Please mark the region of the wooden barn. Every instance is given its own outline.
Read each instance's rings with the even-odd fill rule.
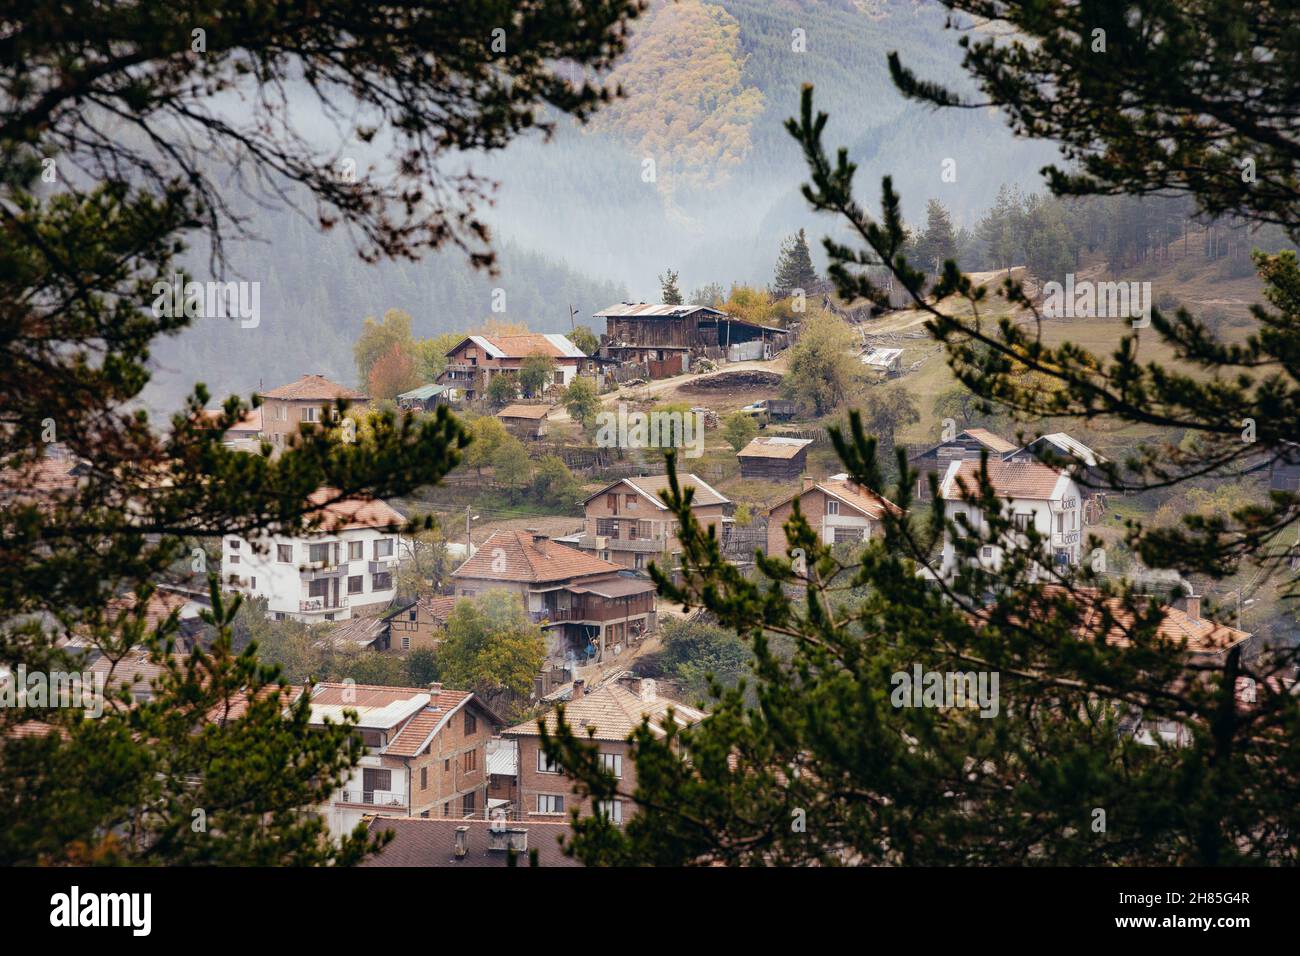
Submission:
[[[782,437],[760,437],[753,440],[737,453],[742,477],[778,481],[796,480],[806,471],[807,451],[813,440]]]
[[[592,317],[606,320],[606,333],[602,337],[602,354],[623,362],[647,363],[652,361],[671,364],[674,370],[687,371],[691,356],[702,356],[725,361],[733,347],[754,344],[755,357],[766,358],[787,346],[788,335],[783,329],[751,323],[710,307],[692,304],[674,305],[623,302],[596,313]]]
[[[916,491],[918,499],[927,501],[930,497],[928,474],[932,472],[937,473],[941,480],[952,460],[979,460],[982,452],[987,452],[990,461],[996,461],[1018,449],[1015,444],[985,429],[973,428],[962,431],[951,439],[939,443],[909,459],[909,467],[919,472]]]
[[[522,440],[539,440],[547,435],[548,425],[548,416],[552,406],[539,404],[512,404],[502,409],[497,413],[497,417],[511,434]]]

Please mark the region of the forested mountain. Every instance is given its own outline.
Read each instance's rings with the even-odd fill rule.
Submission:
[[[467,158],[475,170],[501,183],[494,207],[486,211],[500,256],[499,278],[474,273],[461,253],[451,250],[418,263],[366,265],[356,258],[346,237],[320,232],[310,217],[255,210],[251,227],[262,243],[237,249],[232,263],[243,279],[260,281],[262,322],[256,330],[218,319],[201,322],[156,350],[158,370],[147,400],[156,410],[171,409],[193,381],[206,381],[217,395],[273,384],[311,370],[352,381],[351,347],[365,317],[397,306],[412,313],[417,335],[464,329],[491,315],[491,289],[506,289],[506,319],[543,331],[565,331],[570,303],[585,316],[623,297],[657,298],[657,274],[673,267],[686,290],[712,282],[770,282],[782,239],[805,226],[814,237],[828,230],[813,219],[798,191],[807,171],[782,121],[796,113],[802,83],[816,84],[818,106],[832,113],[827,137],[850,147],[864,184],[893,173],[910,221],[923,227],[927,200],[943,201],[957,227],[972,228],[1006,181],[1037,189],[1037,169],[1055,154],[1049,146],[1013,140],[1000,117],[987,112],[934,112],[904,103],[888,77],[886,54],[894,49],[921,74],[962,88],[954,33],[943,29],[943,10],[929,1],[683,0],[673,4],[656,2],[634,28],[633,44],[612,77],[627,93],[583,128],[562,120],[548,143],[539,136],[521,139],[502,152]],[[198,279],[209,278],[206,257],[197,250],[187,259]],[[956,159],[956,183],[940,180],[943,160]],[[820,244],[813,243],[813,259],[822,266]]]

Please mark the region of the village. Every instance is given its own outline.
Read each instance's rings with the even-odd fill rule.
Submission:
[[[820,542],[848,556],[881,536],[885,517],[907,518],[883,488],[864,487],[842,471],[807,403],[782,385],[804,322],[768,325],[746,321],[710,305],[621,303],[594,314],[606,327],[589,353],[564,334],[486,330],[455,341],[437,378],[382,400],[313,372],[258,394],[255,408],[222,435],[223,446],[246,454],[280,454],[309,432],[359,420],[358,412],[384,407],[401,416],[437,415],[443,407],[468,419],[475,440],[492,445],[423,498],[395,501],[349,498],[322,487],[310,497],[308,526],[298,534],[223,538],[218,557],[221,588],[247,602],[250,632],[290,671],[294,696],[309,694],[312,722],[323,724],[353,711],[368,753],[328,803],[316,808],[337,838],[360,826],[396,832],[395,844],[366,865],[495,865],[530,847],[556,866],[573,862],[554,849],[572,811],[602,814],[619,826],[635,812],[629,738],[643,720],[687,727],[708,717],[700,686],[663,661],[708,616],[660,598],[649,567],[674,574],[681,558],[677,516],[669,509],[664,451],[677,452],[679,483],[692,494],[691,513],[737,568],[753,574],[755,553],[786,557],[785,525],[797,506]],[[1070,571],[1091,558],[1083,544],[1106,520],[1109,498],[1092,486],[1107,457],[1063,431],[1028,439],[943,420],[938,440],[908,453],[917,512],[939,495],[950,530],[923,575],[942,582],[970,560],[994,570],[1033,533],[1044,573]],[[1161,634],[1209,660],[1251,645],[1251,632],[1202,616],[1202,597],[1180,576],[1138,568],[1125,576],[1165,605]],[[562,703],[568,720],[595,735],[603,765],[621,781],[624,800],[584,801],[541,749],[536,720],[553,722]],[[536,655],[492,690],[447,681],[450,649],[469,634],[485,645],[535,641]],[[203,641],[204,587],[192,581],[159,581],[147,614],[155,623],[175,615],[187,640]],[[965,558],[953,532],[979,534],[986,519],[968,500],[983,468],[1014,529]],[[884,348],[879,325],[873,336],[847,337],[851,361],[878,387],[905,375],[904,348]],[[86,646],[86,665],[103,680],[123,681],[144,701],[160,668],[144,649],[115,661]],[[1183,727],[1137,714],[1124,727],[1138,741],[1187,744]],[[37,485],[75,486],[80,465],[54,448],[41,464]],[[501,448],[514,449],[549,477],[554,495],[526,477],[502,503],[503,473],[520,469]],[[414,510],[438,514],[434,532],[403,532]],[[1294,488],[1298,470],[1279,465],[1267,472],[1272,487]],[[306,659],[276,655],[292,639]],[[638,436],[626,420],[639,415],[651,425]],[[601,432],[600,419],[623,426]],[[1243,677],[1242,700],[1254,694]]]

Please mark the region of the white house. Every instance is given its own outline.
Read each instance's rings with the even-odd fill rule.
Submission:
[[[268,615],[277,620],[294,619],[308,623],[343,620],[380,612],[389,606],[396,597],[395,576],[399,551],[399,531],[406,519],[381,500],[336,499],[336,492],[323,488],[311,496],[311,503],[319,505],[320,527],[293,535],[270,535],[251,541],[233,535],[222,539],[222,580],[228,589],[268,599]]]
[[[1006,502],[1016,530],[1035,529],[1043,540],[1046,560],[1056,565],[1077,565],[1081,558],[1083,516],[1080,489],[1068,474],[1033,460],[1016,459],[1005,461],[988,460],[988,477],[997,495]],[[980,466],[979,461],[953,461],[949,465],[940,487],[940,495],[945,502],[945,517],[952,522],[961,513],[974,534],[987,531],[987,521],[979,509],[963,500],[961,486],[974,493],[978,487]],[[1000,569],[1004,553],[1024,541],[1012,532],[999,542],[982,546],[979,561],[992,570]],[[951,531],[946,531],[940,574],[947,576],[954,568],[958,559]]]

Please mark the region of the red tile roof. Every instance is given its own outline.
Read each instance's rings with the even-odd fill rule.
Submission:
[[[607,684],[565,704],[565,721],[582,738],[590,732],[595,740],[618,741],[625,740],[641,725],[643,717],[649,717],[652,727],[661,737],[669,709],[673,710],[673,720],[679,726],[689,726],[707,717],[704,712],[672,700],[655,695],[648,701],[619,684]],[[530,720],[503,731],[504,736],[538,736],[537,720]],[[558,727],[558,711],[552,710],[541,717],[550,733]]]
[[[349,498],[337,500],[338,491],[328,488],[321,488],[308,497],[310,503],[323,506],[307,514],[308,519],[320,518],[322,530],[337,531],[360,528],[399,529],[407,519],[380,499]]]
[[[318,374],[306,374],[293,382],[262,393],[262,398],[304,401],[333,401],[339,399],[354,401],[364,401],[369,398],[365,394],[331,381]]]
[[[394,834],[393,839],[381,852],[365,859],[360,865],[367,867],[507,867],[510,854],[503,850],[490,850],[487,845],[494,821],[469,819],[395,818],[375,817],[368,822],[369,835],[375,836],[388,830]],[[567,822],[505,822],[507,828],[527,830],[527,851],[517,854],[514,865],[525,868],[530,866],[530,851],[537,850],[538,867],[575,867],[583,864],[562,852],[560,840],[573,836]],[[456,854],[457,831],[464,827],[466,851],[462,857]]]
[[[1002,498],[1042,500],[1049,500],[1053,498],[1063,473],[1036,461],[1002,461],[988,460],[987,467],[989,480],[997,495]],[[941,485],[940,494],[946,500],[962,500],[962,490],[957,480],[963,482],[968,492],[975,492],[979,486],[980,461],[965,460],[951,463]]]
[[[899,507],[871,489],[844,478],[830,478],[814,484],[813,489],[805,489],[787,496],[773,505],[768,513],[786,504],[795,498],[808,493],[816,489],[844,503],[868,517],[875,519],[881,518],[887,511],[896,514],[902,513]]]
[[[493,533],[477,550],[474,555],[453,572],[453,577],[488,580],[539,583],[565,580],[570,578],[617,574],[621,569],[590,554],[523,531],[500,530]]]

